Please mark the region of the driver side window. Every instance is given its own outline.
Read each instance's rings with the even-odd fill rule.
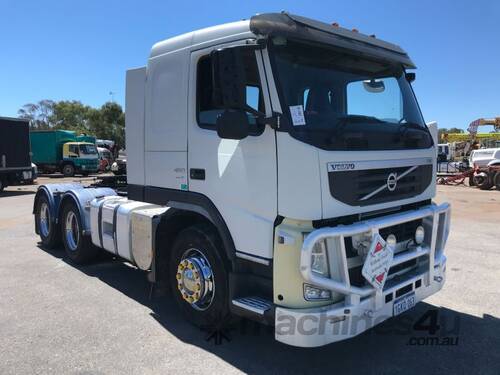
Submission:
[[[199,127],[207,129],[215,129],[217,118],[224,110],[217,106],[213,99],[213,78],[210,54],[199,58],[197,69],[197,120]],[[244,56],[245,71],[247,79],[246,88],[246,104],[251,108],[257,111],[265,112],[261,85],[254,51],[248,51]],[[259,131],[259,126],[254,115],[247,110],[247,113],[252,132],[254,133]]]

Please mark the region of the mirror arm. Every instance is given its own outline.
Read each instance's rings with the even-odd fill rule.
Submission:
[[[280,123],[280,114],[275,112],[273,112],[271,116],[268,117],[263,114],[260,115],[257,120],[259,124],[268,125],[273,129],[275,130],[279,129]]]

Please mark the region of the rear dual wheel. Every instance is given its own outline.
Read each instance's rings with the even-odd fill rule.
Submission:
[[[64,205],[61,217],[61,225],[62,239],[66,253],[69,259],[75,263],[79,264],[83,264],[87,263],[95,258],[99,250],[93,245],[89,236],[84,235],[82,222],[79,209],[74,202],[69,202]]]

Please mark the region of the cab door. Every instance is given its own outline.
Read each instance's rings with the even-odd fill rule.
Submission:
[[[223,111],[212,106],[212,75],[210,51],[224,46],[219,45],[215,47],[191,52],[190,66],[188,124],[188,162],[189,190],[203,194],[211,200],[221,214],[232,236],[238,255],[253,258],[264,262],[272,257],[274,223],[277,213],[277,177],[275,132],[269,125],[260,125],[249,115],[251,135],[241,140],[220,139],[215,128],[217,116]],[[270,115],[271,111],[266,82],[261,51],[252,50],[245,54],[244,62],[247,79],[246,92],[246,101],[249,106]]]

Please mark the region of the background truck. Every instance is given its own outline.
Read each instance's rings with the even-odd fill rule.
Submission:
[[[35,177],[33,173],[30,154],[30,145],[29,122],[28,120],[4,117],[0,117],[0,193],[7,186],[25,182],[31,183]]]
[[[99,158],[95,144],[87,142],[78,142],[77,137],[73,131],[59,130],[49,130],[45,131],[31,131],[31,142],[32,158],[41,173],[53,173],[59,171],[66,176],[73,176],[77,173],[84,175],[97,172],[99,167]]]
[[[474,170],[473,184],[484,190],[488,190],[494,186],[500,191],[500,148],[490,148],[488,149],[481,149],[473,150],[470,155],[470,164]]]
[[[450,212],[449,204],[434,205],[437,144],[436,126],[431,134],[422,117],[411,86],[413,62],[400,47],[357,32],[286,13],[258,15],[246,20],[196,31],[154,44],[147,66],[126,72],[126,133],[128,197],[119,196],[109,188],[85,188],[79,184],[41,185],[34,199],[35,228],[44,246],[51,247],[62,241],[68,258],[75,263],[89,262],[101,248],[132,263],[145,272],[150,282],[170,287],[172,297],[185,317],[197,326],[218,330],[233,316],[242,316],[274,326],[276,340],[301,347],[319,346],[352,337],[405,310],[442,289],[446,274],[445,246],[449,232]]]

